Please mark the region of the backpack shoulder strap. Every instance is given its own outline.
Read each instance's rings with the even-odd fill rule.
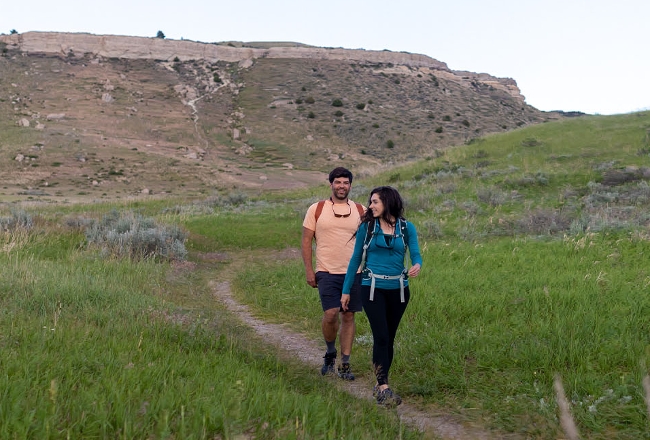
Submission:
[[[362,259],[359,267],[361,271],[365,271],[366,267],[366,261],[367,249],[372,239],[372,237],[375,233],[375,228],[376,224],[372,220],[368,222],[366,233],[364,240]],[[371,229],[371,223],[373,223],[372,227]]]
[[[321,215],[325,202],[325,200],[320,200],[317,205],[315,213],[315,221],[317,222],[320,215]]]
[[[355,202],[355,204],[359,213],[360,217],[363,217],[364,213],[364,211],[363,206],[359,203]]]
[[[405,250],[406,249],[408,248],[408,234],[407,221],[402,219],[397,220],[400,224],[400,229]]]

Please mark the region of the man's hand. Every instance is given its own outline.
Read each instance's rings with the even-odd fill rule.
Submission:
[[[317,288],[317,283],[314,271],[312,270],[306,272],[306,280],[308,284],[309,285],[313,288]]]

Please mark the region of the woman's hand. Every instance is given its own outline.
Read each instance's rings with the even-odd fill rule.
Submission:
[[[414,264],[408,271],[408,276],[411,277],[415,277],[419,274],[420,270],[420,264]]]
[[[346,311],[348,310],[348,306],[350,299],[350,295],[348,294],[342,294],[341,299],[341,306],[344,311]]]

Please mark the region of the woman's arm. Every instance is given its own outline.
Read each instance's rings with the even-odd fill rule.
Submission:
[[[407,222],[408,238],[408,244],[409,254],[412,266],[409,268],[408,273],[409,277],[414,277],[418,275],[420,271],[422,264],[422,258],[420,252],[417,233],[415,226],[411,222]]]
[[[362,223],[357,230],[354,250],[348,265],[345,279],[342,290],[342,294],[349,294],[354,281],[354,277],[358,270],[361,263],[364,243],[368,227],[368,223]]]

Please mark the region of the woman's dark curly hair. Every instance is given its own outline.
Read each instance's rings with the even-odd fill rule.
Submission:
[[[382,214],[382,219],[388,223],[393,224],[399,219],[404,219],[403,215],[404,213],[404,205],[403,200],[398,191],[394,188],[390,186],[381,186],[373,189],[370,193],[368,200],[368,206],[370,206],[372,196],[377,193],[384,206],[384,211]],[[369,208],[365,212],[361,222],[367,222],[373,219],[372,211]],[[392,222],[388,220],[392,218]]]

